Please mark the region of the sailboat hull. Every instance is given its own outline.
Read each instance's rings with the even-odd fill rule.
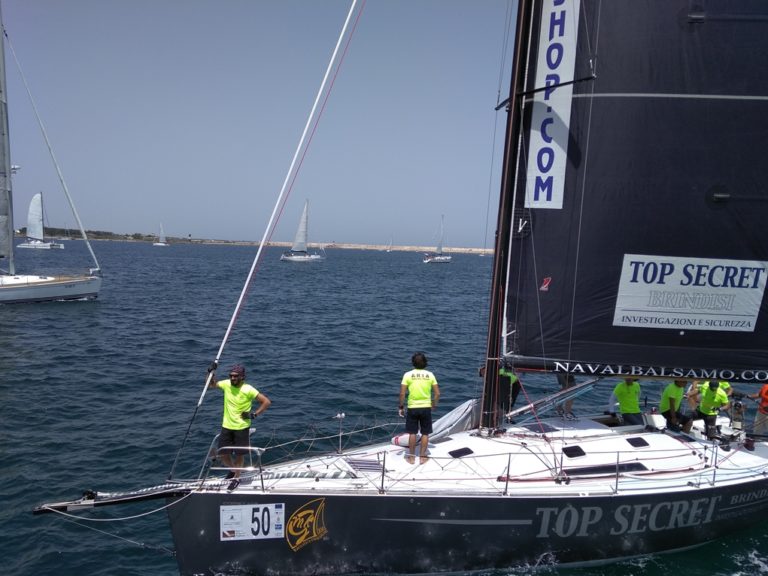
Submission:
[[[452,259],[452,256],[439,254],[428,254],[424,256],[423,261],[425,263],[450,263]]]
[[[195,492],[169,511],[181,575],[225,572],[267,574],[425,573],[504,569],[520,566],[594,564],[624,558],[693,547],[764,521],[768,500],[768,477],[745,484],[712,488],[702,487],[678,493],[616,497],[612,495],[592,496],[571,490],[536,497],[496,496],[470,497],[410,494],[394,496],[386,494],[356,496],[333,494],[217,493]],[[224,515],[245,513],[252,521],[250,535],[227,531]],[[279,537],[263,527],[267,516],[279,509],[284,513]]]
[[[281,255],[280,260],[290,262],[314,262],[326,260],[324,256],[320,254],[314,254],[305,252],[301,253],[293,252],[286,252]]]
[[[37,249],[63,249],[64,245],[60,243],[35,240],[31,240],[17,245],[16,248]]]
[[[0,277],[0,304],[89,299],[94,299],[98,296],[102,279],[97,276],[68,276],[4,275]]]

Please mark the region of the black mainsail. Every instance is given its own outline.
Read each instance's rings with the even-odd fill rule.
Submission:
[[[507,306],[507,353],[519,368],[607,376],[623,374],[753,381],[768,380],[768,327],[764,294],[768,272],[768,238],[763,231],[768,210],[768,166],[763,159],[768,123],[768,77],[761,72],[768,16],[765,2],[654,2],[589,0],[580,2],[536,2],[524,96],[511,103],[521,106],[522,125],[513,203],[516,216],[508,252],[510,260]]]

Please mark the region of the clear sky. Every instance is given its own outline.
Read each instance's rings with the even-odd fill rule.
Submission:
[[[123,233],[157,233],[161,221],[168,236],[256,241],[262,237],[352,0],[1,0],[4,23],[85,228]],[[272,239],[292,241],[304,200],[310,200],[309,241],[409,245],[434,245],[442,213],[445,217],[446,246],[491,247],[497,204],[504,113],[493,111],[500,94],[508,91],[509,56],[504,60],[506,21],[514,0],[367,0],[324,112]],[[44,191],[48,226],[75,227],[10,50],[6,49],[12,163],[22,167],[13,180],[16,227],[25,226],[28,202],[35,192]]]

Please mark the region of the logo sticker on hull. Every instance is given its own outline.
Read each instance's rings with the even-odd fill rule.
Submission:
[[[297,551],[306,545],[323,537],[327,532],[324,521],[325,498],[320,498],[310,501],[298,509],[291,515],[286,524],[286,539],[290,547],[294,552]]]

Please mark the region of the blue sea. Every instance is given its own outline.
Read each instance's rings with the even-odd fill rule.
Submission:
[[[105,279],[97,301],[0,306],[0,392],[2,396],[0,428],[0,575],[173,576],[177,571],[163,501],[100,509],[85,516],[108,521],[89,522],[54,514],[32,516],[32,509],[41,503],[78,498],[84,490],[123,491],[164,483],[178,454],[174,478],[196,477],[219,426],[222,400],[217,391],[203,392],[206,369],[222,347],[222,372],[235,363],[245,364],[248,381],[271,398],[273,407],[257,421],[254,445],[276,445],[311,430],[328,436],[327,449],[335,448],[333,433],[376,424],[399,426],[396,411],[400,379],[414,351],[425,350],[443,392],[438,416],[479,392],[478,370],[485,351],[491,258],[458,253],[449,265],[423,265],[417,252],[329,250],[327,261],[312,264],[280,263],[278,249],[266,249],[241,307],[236,306],[257,249],[253,246],[177,244],[164,248],[145,243],[93,242]],[[768,517],[765,526],[690,551],[586,569],[522,568],[487,575],[560,574],[571,576],[684,574],[688,576],[768,574]],[[82,242],[69,240],[64,251],[17,250],[17,270],[22,273],[69,271],[87,268],[90,259]],[[609,386],[576,400],[576,411],[605,403]],[[524,377],[526,393],[535,399],[547,390],[548,382]]]

